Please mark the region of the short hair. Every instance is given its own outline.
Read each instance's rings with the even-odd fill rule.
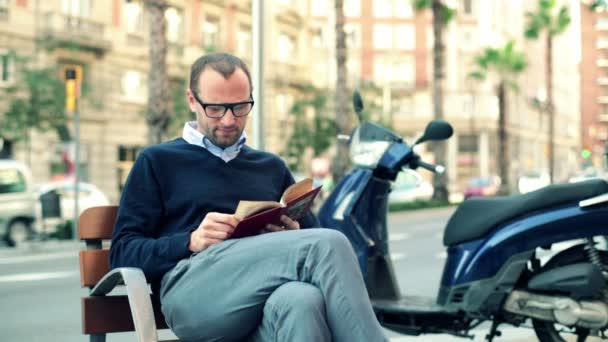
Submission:
[[[190,79],[190,89],[198,91],[198,83],[200,76],[207,66],[220,73],[223,77],[227,79],[235,72],[236,68],[240,68],[246,75],[248,79],[250,87],[250,91],[253,91],[253,86],[249,70],[246,64],[239,58],[231,54],[219,52],[221,53],[213,53],[205,55],[197,59],[191,66]]]

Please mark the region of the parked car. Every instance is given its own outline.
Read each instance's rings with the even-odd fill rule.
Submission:
[[[37,192],[39,197],[49,192],[54,191],[60,196],[61,220],[65,221],[74,219],[75,185],[74,181],[67,180],[63,181],[53,182],[44,184],[39,187]],[[86,209],[95,206],[109,205],[110,203],[107,197],[98,187],[91,183],[79,182],[78,191],[78,204],[79,214],[83,212]]]
[[[13,160],[0,160],[0,237],[10,246],[14,246],[32,237],[34,233],[34,224],[36,216],[36,207],[37,199],[33,191],[32,178],[29,168],[23,163]]]
[[[395,181],[392,185],[392,191],[390,192],[388,200],[389,204],[412,202],[418,200],[430,200],[432,197],[434,189],[431,183],[423,179],[419,174],[414,171],[404,171],[399,173]]]
[[[500,189],[501,181],[500,177],[496,176],[490,176],[484,177],[474,178],[470,179],[467,186],[464,191],[464,198],[466,199],[472,197],[479,197],[496,196]]]
[[[538,171],[530,171],[523,174],[519,177],[518,184],[518,189],[521,194],[527,193],[541,188],[550,185],[550,178],[548,172]]]
[[[605,173],[594,168],[588,168],[576,173],[569,178],[568,182],[572,183],[584,181],[592,179],[605,179],[607,178]]]

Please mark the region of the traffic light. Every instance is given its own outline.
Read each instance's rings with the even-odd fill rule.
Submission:
[[[82,67],[78,65],[67,65],[64,70],[64,78],[66,86],[66,111],[71,112],[76,112],[76,100],[80,95],[80,87],[82,80]]]
[[[585,148],[581,151],[581,157],[584,159],[589,159],[587,158],[591,157],[591,151],[589,149]]]

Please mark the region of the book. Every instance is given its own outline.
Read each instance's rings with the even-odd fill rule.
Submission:
[[[296,221],[304,216],[309,209],[320,190],[321,186],[313,188],[312,184],[312,179],[307,178],[289,186],[284,192],[279,202],[271,201],[240,201],[234,215],[239,221],[235,229],[231,238],[238,238],[255,235],[269,223],[277,225],[283,225],[280,219],[281,215],[285,215]]]

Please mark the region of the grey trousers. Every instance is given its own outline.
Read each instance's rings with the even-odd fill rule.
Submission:
[[[177,266],[166,274],[162,280],[160,293],[162,309],[168,324],[179,338],[188,341],[287,341],[291,342],[330,341],[387,341],[373,312],[357,261],[349,241],[339,232],[328,229],[306,229],[302,230],[271,233],[248,238],[227,240],[179,262]]]

